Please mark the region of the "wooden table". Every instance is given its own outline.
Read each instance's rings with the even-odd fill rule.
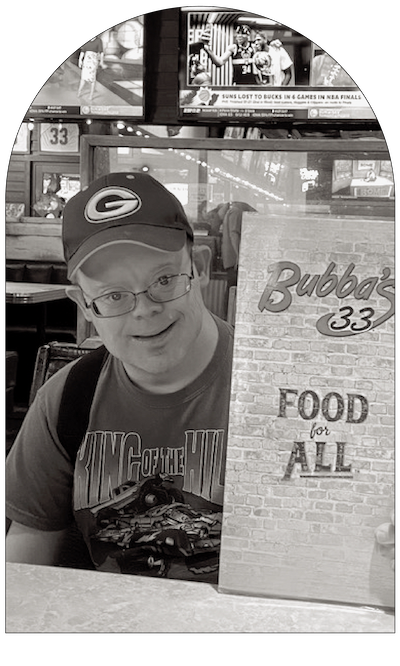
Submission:
[[[215,586],[203,583],[142,577],[132,575],[21,564],[7,564],[6,579],[6,631],[20,633],[32,632],[129,633],[194,633],[290,633],[294,632],[389,633],[394,632],[394,616],[379,610],[331,604],[239,596],[219,593]]]
[[[36,322],[38,341],[39,346],[45,343],[46,320],[46,304],[51,301],[60,300],[66,298],[66,285],[58,284],[31,283],[19,282],[6,282],[6,303],[25,305],[36,305],[37,315]]]

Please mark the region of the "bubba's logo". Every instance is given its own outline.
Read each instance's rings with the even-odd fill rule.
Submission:
[[[103,223],[125,217],[141,209],[142,203],[138,195],[130,190],[123,187],[115,186],[104,188],[94,194],[87,203],[84,212],[85,217],[89,222],[94,224]]]
[[[259,300],[258,307],[261,312],[265,310],[276,313],[286,310],[292,304],[292,294],[289,288],[293,287],[299,297],[315,295],[319,298],[323,298],[333,293],[341,300],[350,296],[358,301],[366,301],[372,297],[374,291],[381,297],[388,301],[389,307],[379,318],[375,316],[375,310],[371,307],[360,307],[357,312],[353,307],[345,306],[336,311],[325,314],[316,323],[317,330],[324,335],[339,337],[352,336],[375,328],[383,323],[393,316],[395,307],[394,280],[391,276],[391,269],[387,267],[383,269],[381,277],[373,276],[360,281],[353,273],[355,265],[351,262],[340,278],[335,272],[336,264],[331,262],[325,272],[321,275],[312,276],[308,273],[302,276],[299,266],[289,261],[281,261],[269,266],[268,271],[271,275]]]

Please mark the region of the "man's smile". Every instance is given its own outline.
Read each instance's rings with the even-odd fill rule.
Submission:
[[[142,335],[133,335],[132,337],[136,340],[146,342],[156,341],[160,341],[170,333],[176,322],[172,323],[165,328],[155,333],[150,333]]]

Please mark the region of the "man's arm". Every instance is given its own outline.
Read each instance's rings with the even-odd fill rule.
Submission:
[[[284,78],[282,82],[282,86],[288,85],[292,78],[294,79],[294,65],[292,60],[286,50],[281,46],[280,49],[280,60],[281,68],[284,74]]]
[[[284,70],[284,78],[282,82],[282,86],[284,86],[288,85],[292,77],[292,68],[291,66]]]
[[[217,56],[217,55],[213,53],[207,44],[204,44],[204,50],[208,55],[211,59],[212,63],[218,67],[222,67],[229,59],[233,55],[234,45],[230,45],[226,51],[221,56]]]
[[[30,528],[16,522],[12,522],[6,538],[6,561],[31,564],[46,565],[55,565],[59,562],[59,557],[68,529],[57,531],[44,531]]]
[[[200,36],[200,42],[202,47],[209,57],[214,65],[218,67],[222,67],[229,59],[232,55],[234,50],[234,44],[229,45],[226,51],[221,56],[217,56],[210,48],[209,43],[211,39],[211,34],[209,30],[204,30]]]

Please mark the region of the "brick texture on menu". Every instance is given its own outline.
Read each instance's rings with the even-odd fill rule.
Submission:
[[[228,443],[220,588],[226,591],[393,607],[393,573],[387,560],[378,554],[374,537],[375,527],[388,520],[394,505],[394,284],[394,224],[387,220],[321,217],[244,216],[238,285],[232,391]]]

